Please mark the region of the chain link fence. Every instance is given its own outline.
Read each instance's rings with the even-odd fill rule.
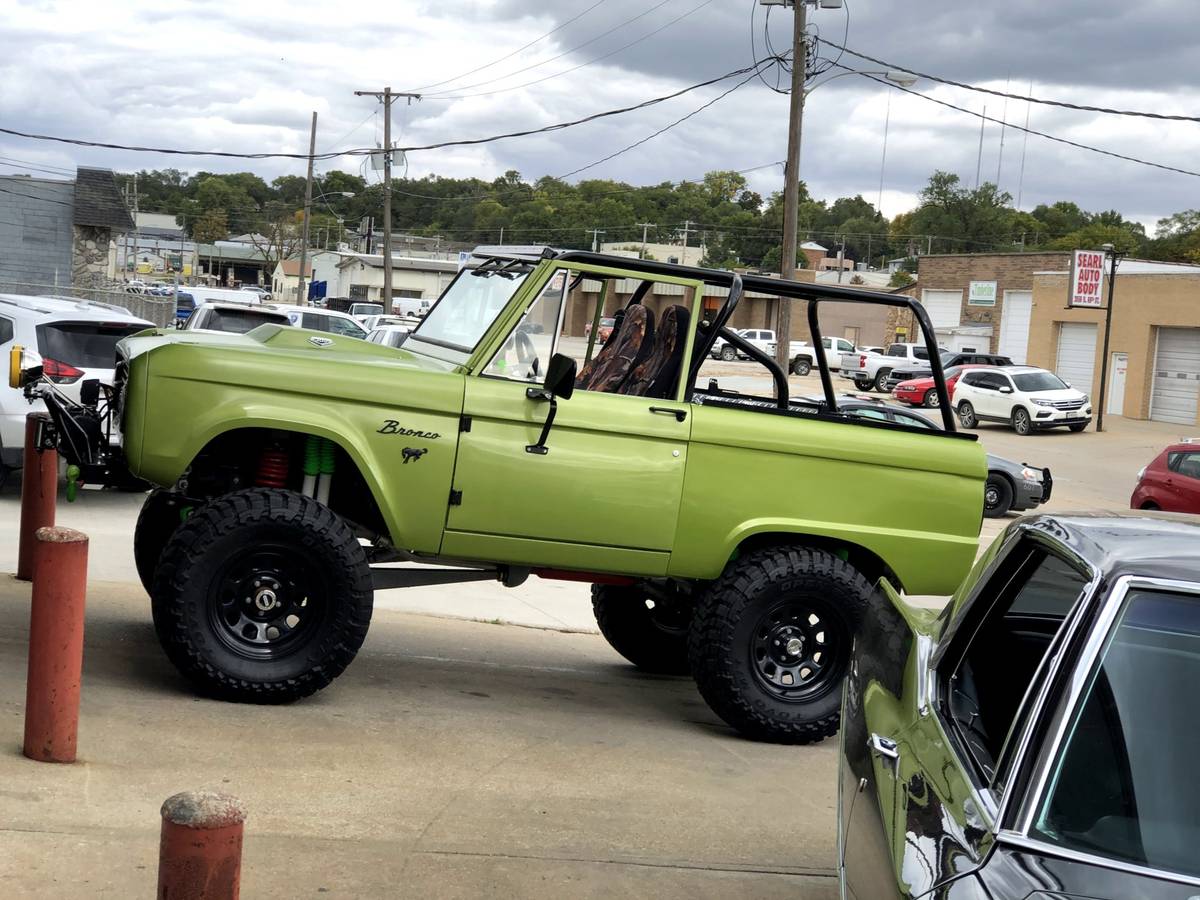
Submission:
[[[125,291],[121,282],[98,283],[92,286],[44,284],[40,283],[0,280],[0,293],[43,296],[64,299],[75,299],[107,304],[123,308],[133,315],[153,322],[156,326],[165,327],[175,321],[176,304],[174,297],[157,297]]]

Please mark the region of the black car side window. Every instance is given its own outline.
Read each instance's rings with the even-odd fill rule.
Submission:
[[[939,669],[943,715],[957,736],[984,785],[992,782],[1001,752],[1046,653],[1070,611],[1088,584],[1088,578],[1071,564],[1032,541],[1015,547],[969,608],[953,640],[961,643],[945,656]]]

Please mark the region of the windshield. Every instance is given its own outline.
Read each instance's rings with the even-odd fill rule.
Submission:
[[[470,353],[521,286],[531,270],[518,272],[497,270],[494,266],[462,272],[412,333],[411,339]]]
[[[213,308],[203,326],[204,330],[212,330],[233,333],[246,333],[265,323],[287,324],[288,320],[284,315],[249,309],[223,309]]]
[[[362,315],[375,315],[382,314],[384,310],[382,304],[370,303],[354,303],[350,309],[350,314],[355,316]]]
[[[1195,852],[1200,833],[1195,811],[1200,805],[1200,780],[1195,778],[1193,752],[1200,735],[1200,720],[1194,714],[1194,686],[1200,675],[1200,596],[1132,589],[1074,716],[1034,824],[1033,835],[1068,849],[1195,876],[1200,875],[1200,862]]]
[[[1030,392],[1068,389],[1068,385],[1057,376],[1049,372],[1023,374],[1012,376],[1017,389],[1023,392]]]
[[[120,339],[150,327],[149,323],[106,323],[61,321],[37,326],[38,350],[43,357],[73,366],[84,368],[112,369],[116,364],[116,344]]]

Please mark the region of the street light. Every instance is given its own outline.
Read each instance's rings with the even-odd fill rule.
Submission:
[[[1115,294],[1115,282],[1119,260],[1124,254],[1116,249],[1112,243],[1105,243],[1101,247],[1109,263],[1109,282],[1108,301],[1105,320],[1105,331],[1103,344],[1100,391],[1098,399],[1099,405],[1096,421],[1096,432],[1103,432],[1103,418],[1106,404],[1107,384],[1107,375],[1109,364],[1109,348],[1113,306]]]

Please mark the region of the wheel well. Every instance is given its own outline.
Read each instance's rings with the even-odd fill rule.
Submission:
[[[1149,500],[1144,501],[1140,507],[1141,510],[1161,510],[1160,505],[1153,501]]]
[[[749,536],[738,545],[735,556],[767,547],[802,546],[824,550],[843,559],[858,570],[873,584],[881,578],[886,578],[898,590],[903,591],[903,585],[894,570],[879,556],[867,548],[837,538],[784,532],[768,532]]]
[[[207,500],[235,490],[257,486],[281,487],[298,492],[303,490],[306,448],[310,435],[304,432],[254,427],[227,431],[212,439],[194,458],[181,481],[181,492],[190,497]],[[389,533],[380,509],[356,462],[339,442],[330,440],[334,447],[333,468],[327,505],[350,523],[361,536],[372,537]],[[282,451],[287,461],[283,471],[277,474],[278,481],[265,486],[258,471],[265,451]]]

